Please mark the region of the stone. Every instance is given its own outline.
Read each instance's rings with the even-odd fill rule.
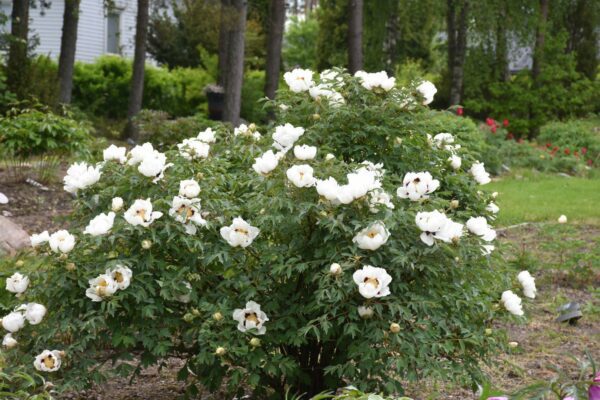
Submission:
[[[30,246],[30,242],[29,235],[21,227],[4,216],[0,216],[0,253],[7,253],[12,255],[19,250]]]

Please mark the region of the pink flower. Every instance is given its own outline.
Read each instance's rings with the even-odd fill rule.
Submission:
[[[494,119],[488,117],[487,119],[486,117],[486,123],[488,126],[492,126],[496,124],[495,123]]]
[[[458,116],[462,116],[464,112],[464,109],[462,107],[458,107],[460,108],[457,108],[456,112]]]
[[[589,400],[600,400],[600,371],[595,377],[593,382],[591,386],[589,387],[588,396]]]
[[[503,121],[503,125],[504,127],[508,127],[509,125],[509,121],[508,119],[504,119]]]

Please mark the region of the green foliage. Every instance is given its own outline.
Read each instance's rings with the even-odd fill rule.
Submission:
[[[102,56],[94,63],[76,63],[74,77],[73,102],[85,112],[98,116],[102,116],[113,119],[117,119],[126,117],[131,75],[131,61],[115,56]],[[174,116],[183,116],[193,114],[201,110],[205,105],[206,100],[203,90],[205,85],[214,81],[213,77],[203,70],[199,69],[178,68],[172,71],[147,65],[145,74],[143,108],[162,110]]]
[[[149,142],[160,148],[165,148],[182,141],[190,136],[191,132],[200,132],[207,128],[220,129],[224,125],[220,122],[210,120],[203,114],[198,114],[194,116],[171,119],[167,113],[160,111],[146,110],[142,110],[135,119],[140,132],[140,140]]]
[[[348,0],[324,0],[319,2],[319,6],[316,10],[315,14],[318,22],[318,33],[316,45],[317,67],[318,71],[330,68],[333,66],[342,66],[347,65],[347,32],[348,28],[347,24],[348,18],[347,14],[348,6]]]
[[[312,69],[317,67],[317,56],[316,47],[317,37],[319,30],[319,24],[316,18],[299,19],[293,16],[286,29],[283,43],[282,54],[283,61],[286,69],[291,69],[296,67]]]
[[[415,202],[393,197],[394,209],[369,204],[368,194],[345,205],[336,205],[319,196],[314,187],[298,188],[287,177],[287,169],[302,163],[282,153],[276,169],[264,176],[252,169],[255,159],[272,146],[271,128],[259,139],[220,130],[207,159],[186,160],[175,147],[164,153],[170,165],[156,184],[141,174],[136,165],[105,162],[99,182],[80,191],[69,222],[77,244],[66,256],[53,253],[40,266],[24,268],[32,283],[22,301],[34,300],[46,305],[49,311],[44,322],[27,335],[19,335],[19,348],[7,356],[15,363],[44,348],[65,350],[68,363],[54,376],[64,390],[102,381],[112,374],[127,376],[172,355],[186,360],[177,377],[188,382],[187,396],[197,396],[200,384],[212,392],[221,388],[239,395],[250,389],[256,398],[281,398],[285,392],[312,395],[352,382],[361,390],[402,393],[402,381],[429,377],[472,383],[483,379],[479,363],[499,347],[499,339],[484,332],[503,312],[495,306],[507,283],[493,259],[482,254],[480,238],[465,233],[459,242],[424,245],[414,217],[420,211],[442,210],[454,220],[464,222],[472,216],[492,216],[485,208],[492,197],[480,190],[467,172],[474,157],[459,137],[463,169],[454,170],[448,166],[449,149],[432,145],[416,120],[428,114],[412,87],[384,92],[365,90],[357,79],[345,74],[335,87],[347,101],[337,108],[303,93],[279,92],[276,109],[284,102],[289,108],[278,113],[276,125],[290,122],[307,128],[297,143],[319,146],[316,159],[308,161],[318,178],[334,177],[343,183],[346,173],[367,167],[360,161],[384,162],[386,173],[380,177],[383,190],[394,194],[406,172],[429,170],[442,186],[426,200]],[[93,217],[110,210],[114,196],[123,197],[126,209],[137,199],[149,199],[163,216],[147,227],[129,225],[119,213],[109,234],[95,237],[80,233]],[[173,197],[178,194],[181,180],[196,178],[201,186],[202,215],[208,223],[191,236],[169,211]],[[118,264],[128,266],[134,272],[130,286],[97,303],[84,296],[89,280]],[[384,268],[393,276],[390,296],[366,299],[360,295],[351,274],[368,264]],[[259,303],[269,318],[264,336],[253,330],[239,332],[231,313],[251,299]],[[231,247],[218,232],[239,215],[261,231],[248,247]],[[351,238],[375,221],[382,221],[390,232],[388,242],[374,252],[358,248]],[[135,354],[140,364],[117,363],[115,368],[100,368],[100,361],[131,360]],[[373,318],[360,318],[357,306],[372,307]],[[328,271],[333,262],[341,264],[340,276]],[[458,207],[449,207],[453,199],[459,200]],[[45,244],[38,252],[47,252]]]
[[[256,71],[250,70],[245,73],[242,90],[242,94],[241,117],[249,121],[261,122],[266,120],[266,111],[262,108],[262,104],[258,101],[264,98],[265,72],[263,71]]]
[[[0,369],[0,399],[21,400],[52,400],[53,398],[51,394],[47,389],[46,383],[44,377],[38,373],[32,374],[28,373],[22,368],[15,368],[10,367]],[[4,362],[0,357],[0,365]]]
[[[36,108],[12,109],[4,116],[0,117],[0,143],[3,151],[7,156],[26,157],[48,153],[61,154],[84,153],[85,149],[91,138],[92,129],[88,123],[71,119],[70,114],[58,115],[40,107]]]
[[[3,69],[0,68],[0,113],[8,109],[10,103],[16,102],[16,95],[9,90],[8,89],[6,83],[6,77],[4,73],[3,74]]]

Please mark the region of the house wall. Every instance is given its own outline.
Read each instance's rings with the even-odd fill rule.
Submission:
[[[76,51],[76,60],[80,61],[91,62],[106,52],[107,23],[105,13],[103,0],[81,0]],[[36,54],[47,55],[58,60],[60,52],[60,44],[62,32],[62,21],[64,9],[64,0],[52,0],[50,8],[42,10],[35,8],[30,8],[30,36],[36,34],[39,40],[39,44],[35,49]],[[120,40],[121,54],[126,57],[133,58],[134,50],[135,27],[137,11],[137,2],[133,0],[116,0],[115,5],[120,14]],[[10,17],[12,6],[12,0],[0,0],[0,10],[5,14]],[[4,29],[10,32],[10,18]]]

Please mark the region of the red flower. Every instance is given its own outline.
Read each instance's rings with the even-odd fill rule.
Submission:
[[[514,135],[513,134],[509,132],[506,137],[507,140],[511,140],[514,139]]]
[[[559,149],[559,147],[558,146],[554,146],[553,151],[558,151]]]
[[[462,107],[458,107],[456,111],[456,112],[458,116],[462,116],[464,112],[464,109]]]
[[[546,148],[550,148],[552,145],[552,143],[546,143]]]
[[[508,119],[504,119],[503,121],[503,125],[504,127],[508,127],[509,125],[509,121]]]
[[[568,155],[571,153],[570,149],[568,148],[567,147],[564,151],[565,154]]]
[[[496,125],[492,125],[494,126],[491,126],[491,132],[495,134],[497,130],[497,126]]]
[[[585,155],[587,153],[588,149],[586,147],[582,147],[581,150],[581,154]]]
[[[486,117],[486,123],[488,126],[492,126],[496,124],[495,123],[494,119],[488,117],[487,119]]]

